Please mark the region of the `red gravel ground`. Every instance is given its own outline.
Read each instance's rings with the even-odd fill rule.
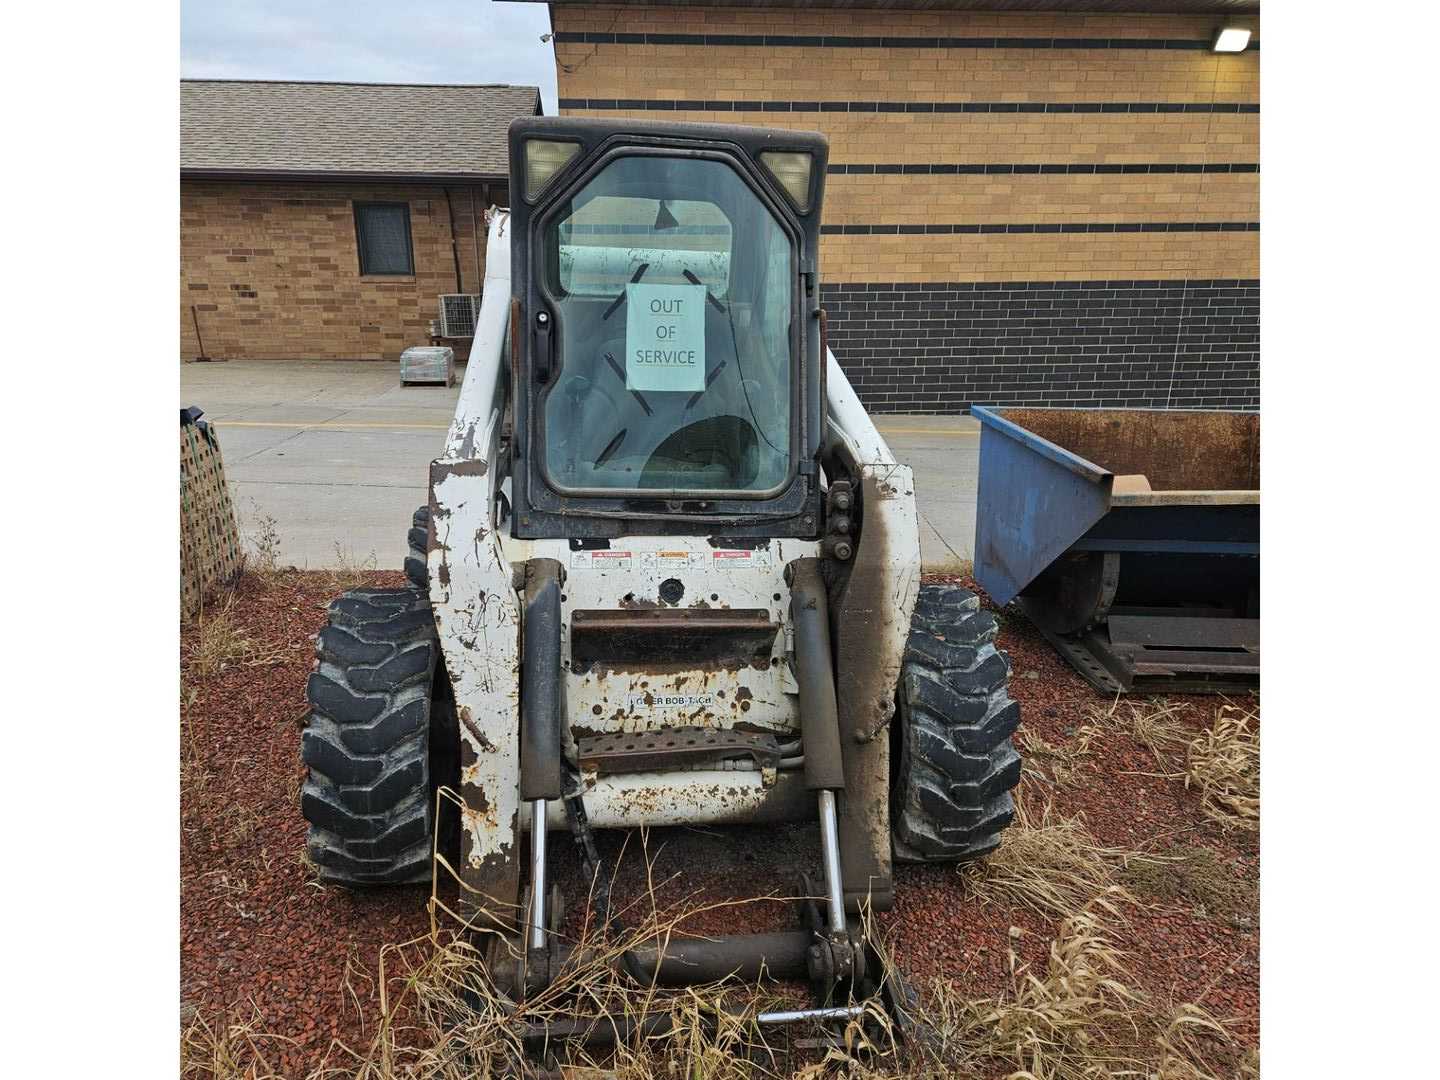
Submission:
[[[301,859],[305,830],[298,808],[300,731],[314,640],[337,585],[327,574],[290,572],[265,583],[247,577],[233,595],[232,615],[250,636],[263,666],[239,664],[202,679],[186,656],[198,639],[194,624],[182,629],[182,739],[181,934],[182,1016],[216,1021],[235,1015],[257,1018],[257,1027],[288,1040],[265,1043],[267,1064],[280,1075],[299,1078],[323,1063],[344,1064],[334,1040],[362,1050],[373,1033],[373,983],[381,945],[411,940],[427,931],[426,889],[419,886],[359,894],[319,886]],[[1154,756],[1122,731],[1107,730],[1091,751],[1088,770],[1073,784],[1021,784],[1033,810],[1045,791],[1061,816],[1080,815],[1100,843],[1159,854],[1206,849],[1244,886],[1258,887],[1259,855],[1256,834],[1222,830],[1202,814],[1198,796],[1179,780],[1161,778]],[[1042,971],[1058,923],[1021,908],[968,899],[954,867],[896,867],[896,909],[878,918],[900,966],[919,985],[936,976],[956,981],[966,997],[1000,996],[1013,986],[1007,962],[1014,926],[1022,929],[1018,950],[1035,971]],[[1135,984],[1163,1003],[1195,1002],[1233,1025],[1246,1044],[1258,1042],[1258,911],[1204,914],[1189,899],[1144,897],[1146,907],[1126,907],[1122,943]],[[776,828],[655,830],[646,837],[601,834],[601,851],[616,870],[616,905],[643,895],[647,857],[661,906],[762,894],[793,895],[796,868],[817,869],[818,839],[813,825]],[[1022,730],[1063,745],[1109,700],[1088,687],[1017,612],[1003,612],[1000,643],[1013,660],[1012,695],[1022,703]],[[791,926],[788,904],[773,901],[705,913],[686,925],[698,931],[751,931]],[[554,874],[569,898],[571,927],[579,922],[586,889],[568,844],[555,844]],[[1216,698],[1170,697],[1197,731],[1212,718]],[[399,573],[364,574],[367,585],[402,585]],[[351,993],[366,1006],[364,1022]]]

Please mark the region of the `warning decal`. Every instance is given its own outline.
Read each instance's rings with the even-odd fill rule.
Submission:
[[[625,570],[630,569],[633,552],[626,550],[592,550],[571,552],[570,565],[572,569]]]
[[[766,567],[770,565],[769,552],[765,550],[730,550],[716,550],[712,552],[712,567],[717,570],[746,570],[759,567]]]

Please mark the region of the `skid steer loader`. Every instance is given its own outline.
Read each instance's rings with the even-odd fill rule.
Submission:
[[[430,880],[439,785],[462,795],[457,862],[479,924],[516,939],[508,975],[518,996],[546,985],[568,960],[548,910],[546,832],[570,829],[591,853],[590,829],[819,820],[819,869],[803,929],[792,933],[670,941],[627,957],[635,977],[675,983],[765,972],[811,980],[823,1005],[781,1019],[853,1017],[855,995],[887,989],[855,916],[894,904],[892,862],[973,860],[994,848],[1011,817],[1021,762],[1010,741],[1019,719],[993,617],[962,587],[921,585],[915,491],[827,348],[817,260],[828,147],[823,135],[751,127],[528,118],[510,127],[511,210],[491,213],[483,304],[453,423],[410,534],[409,588],[353,590],[334,601],[318,642],[303,749],[309,854],[323,877],[352,886]]]

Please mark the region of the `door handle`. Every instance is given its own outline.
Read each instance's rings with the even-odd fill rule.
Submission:
[[[547,312],[541,311],[536,314],[535,339],[535,377],[537,382],[544,384],[550,380],[553,361],[552,320]]]

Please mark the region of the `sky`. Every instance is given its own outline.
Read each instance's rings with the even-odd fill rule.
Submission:
[[[181,76],[185,78],[271,79],[407,83],[504,83],[540,86],[546,115],[557,114],[554,56],[551,45],[539,39],[550,30],[546,4],[471,0],[181,0]]]

